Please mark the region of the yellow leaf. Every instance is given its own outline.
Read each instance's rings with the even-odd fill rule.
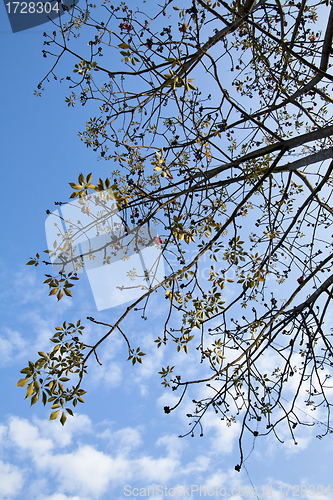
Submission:
[[[20,387],[24,387],[26,384],[30,379],[30,376],[29,378],[21,379],[20,379],[16,385],[16,386]]]
[[[61,424],[64,425],[67,419],[67,418],[64,412],[62,412],[62,415],[60,419]]]
[[[56,411],[51,413],[49,420],[54,420],[56,419],[58,415],[60,410],[58,410]]]
[[[28,399],[34,391],[33,385],[35,384],[32,381],[28,386],[27,388],[26,397]]]
[[[31,406],[35,404],[38,400],[39,396],[39,393],[37,393],[33,395],[31,399]]]

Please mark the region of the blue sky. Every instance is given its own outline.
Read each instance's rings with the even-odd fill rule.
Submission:
[[[125,347],[117,333],[105,346],[100,356],[103,366],[92,363],[86,385],[85,402],[63,428],[58,422],[48,422],[49,410],[37,404],[31,408],[24,398],[24,391],[15,385],[27,360],[36,358],[36,350],[48,350],[48,340],[53,334],[53,327],[64,322],[97,315],[92,295],[85,275],[73,299],[65,298],[59,304],[47,297],[47,290],[43,284],[44,269],[25,266],[29,258],[46,249],[45,226],[46,209],[55,210],[54,201],[67,201],[71,191],[67,182],[75,181],[80,172],[108,176],[107,164],[98,162],[95,154],[76,137],[89,117],[87,108],[69,108],[64,100],[68,93],[65,82],[50,82],[40,98],[32,94],[49,67],[49,61],[42,58],[43,32],[46,26],[12,34],[2,5],[0,21],[0,32],[2,52],[1,85],[1,103],[2,241],[0,257],[1,295],[0,354],[1,382],[0,449],[0,499],[75,500],[126,498],[125,492],[142,493],[161,484],[166,489],[195,485],[205,488],[225,488],[227,495],[239,500],[252,483],[256,486],[260,500],[264,498],[262,488],[272,487],[272,499],[282,498],[278,487],[283,484],[328,487],[331,479],[332,435],[320,440],[314,437],[322,431],[319,411],[312,415],[318,419],[312,428],[297,429],[298,446],[294,446],[286,432],[284,445],[271,437],[258,439],[240,474],[233,469],[238,462],[238,424],[228,427],[212,415],[207,415],[204,437],[178,439],[178,435],[187,431],[188,424],[186,416],[191,396],[172,414],[164,415],[163,406],[172,406],[176,396],[163,389],[157,374],[165,360],[172,363],[165,353],[153,346],[163,314],[164,304],[155,303],[153,315],[143,324],[131,320],[128,326],[136,335],[137,343],[147,354],[142,366],[128,364]],[[190,354],[181,361],[187,373],[194,373],[198,363],[195,354]],[[111,320],[120,311],[121,307],[99,313],[98,318]],[[91,328],[88,321],[84,321],[87,338],[97,338],[96,329]],[[245,457],[251,452],[252,444],[249,440],[245,448]],[[200,498],[197,491],[192,498]]]

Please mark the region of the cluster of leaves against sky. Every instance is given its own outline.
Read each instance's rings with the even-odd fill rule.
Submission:
[[[51,419],[59,417],[64,425],[68,403],[83,402],[81,384],[91,356],[99,362],[98,353],[115,330],[121,332],[133,365],[146,354],[132,344],[136,334],[128,328],[129,315],[136,314],[147,320],[151,295],[166,296],[165,323],[157,328],[156,348],[175,350],[183,357],[192,352],[200,361],[195,379],[187,379],[173,366],[161,367],[162,385],[180,393],[178,405],[164,408],[167,414],[176,409],[188,391],[194,398],[188,435],[203,434],[205,412],[213,411],[230,425],[235,420],[241,422],[239,470],[243,462],[242,439],[246,432],[256,436],[273,432],[279,440],[278,425],[284,422],[296,444],[294,433],[297,424],[312,424],[299,410],[299,405],[320,410],[327,420],[326,433],[330,431],[330,380],[333,355],[329,325],[325,322],[332,297],[332,168],[332,84],[329,59],[332,52],[333,8],[325,2],[262,0],[206,2],[199,0],[177,2],[172,0],[148,13],[122,2],[117,7],[104,0],[102,7],[87,4],[64,14],[52,35],[45,34],[44,56],[52,59],[52,67],[35,92],[38,97],[49,78],[64,80],[65,76],[57,74],[59,60],[70,56],[73,72],[66,78],[69,84],[68,107],[82,104],[92,116],[79,137],[105,161],[103,180],[81,173],[70,197],[80,199],[84,213],[86,195],[112,188],[124,227],[146,225],[157,228],[166,270],[164,281],[143,291],[142,297],[125,307],[122,315],[106,326],[105,335],[93,345],[85,345],[80,321],[58,327],[52,340],[56,346],[22,371],[26,376],[18,385],[28,384],[27,394],[33,405],[41,394],[43,403],[52,403]],[[71,278],[60,267],[59,274],[46,276],[51,296],[70,295]],[[74,225],[59,245],[63,253],[74,243]],[[270,356],[272,371],[262,372],[263,361]],[[104,213],[98,223],[104,224],[111,213]],[[38,254],[29,264],[42,263]],[[195,397],[205,385],[204,398]],[[80,267],[80,259],[72,258],[74,266]],[[201,272],[204,261],[209,274]],[[89,318],[92,323],[102,323],[96,318]]]

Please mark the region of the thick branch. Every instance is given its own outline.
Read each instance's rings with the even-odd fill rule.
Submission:
[[[294,171],[298,169],[306,166],[312,164],[331,158],[333,158],[333,148],[329,148],[319,152],[309,155],[298,160],[294,162],[286,164],[276,169],[278,171]]]
[[[314,303],[321,294],[322,292],[326,291],[329,287],[329,286],[333,284],[333,274],[305,301],[291,310],[286,312],[285,314],[289,314],[296,315],[300,313],[300,312]]]
[[[329,137],[333,134],[333,125],[313,131],[302,135],[297,136],[285,141],[281,141],[256,150],[229,163],[213,169],[205,173],[199,173],[194,176],[199,177],[203,175],[207,178],[210,178],[223,171],[259,157],[270,154],[276,151],[284,149],[286,151],[288,151],[303,144]]]

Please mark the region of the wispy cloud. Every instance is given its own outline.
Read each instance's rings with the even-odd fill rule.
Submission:
[[[23,471],[16,466],[12,464],[4,462],[0,460],[0,498],[4,499],[16,497],[22,489],[24,484],[24,475]]]

